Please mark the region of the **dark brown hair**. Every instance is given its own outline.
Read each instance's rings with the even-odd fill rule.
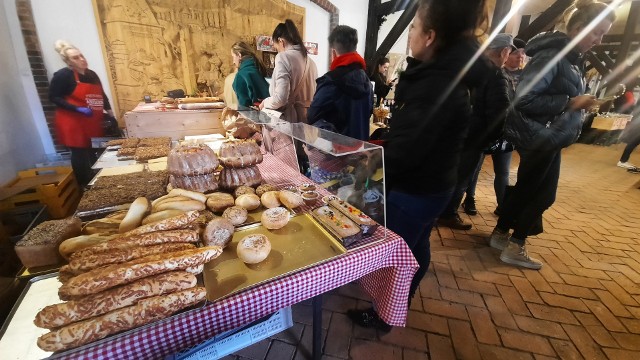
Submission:
[[[423,25],[422,31],[426,33],[430,30],[436,31],[436,48],[441,49],[449,47],[462,38],[467,37],[473,37],[482,25],[486,25],[488,16],[485,4],[485,0],[419,0],[418,15],[422,21]]]
[[[307,51],[300,34],[297,28],[291,19],[286,19],[284,23],[279,23],[274,30],[272,35],[272,39],[275,43],[281,38],[285,40],[292,45],[300,45],[300,51],[303,57],[307,58]]]

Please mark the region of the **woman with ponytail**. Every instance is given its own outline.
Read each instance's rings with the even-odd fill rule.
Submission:
[[[505,263],[532,269],[541,269],[542,262],[528,255],[525,246],[527,236],[541,234],[542,215],[555,201],[560,173],[561,150],[575,142],[580,134],[584,112],[597,102],[594,96],[585,94],[583,55],[594,46],[599,44],[615,20],[614,10],[607,5],[593,0],[578,0],[571,11],[565,32],[555,31],[543,33],[532,38],[525,47],[525,52],[531,59],[521,74],[512,108],[507,118],[505,129],[505,137],[514,144],[520,156],[516,185],[501,209],[501,214],[490,238],[490,246],[502,250],[500,258]],[[513,234],[509,234],[509,229],[514,229]]]
[[[74,46],[59,39],[55,44],[55,49],[67,66],[54,73],[49,89],[49,100],[56,105],[55,120],[55,128],[58,141],[69,148],[71,152],[71,162],[74,173],[79,183],[83,187],[88,184],[93,177],[91,166],[98,159],[91,145],[91,137],[104,137],[103,123],[104,111],[113,117],[111,106],[103,89],[98,75],[88,68],[88,64],[83,54]]]
[[[282,111],[284,120],[291,122],[307,122],[307,110],[313,98],[316,88],[317,68],[313,60],[309,58],[298,29],[291,20],[287,19],[284,23],[277,25],[272,35],[274,46],[278,52],[275,59],[275,66],[269,91],[270,96],[261,103],[260,108],[272,109]]]
[[[265,80],[266,72],[266,68],[263,63],[259,60],[249,45],[243,42],[235,42],[231,49],[231,53],[234,65],[239,69],[233,82],[233,89],[237,96],[239,105],[248,107],[254,105],[254,103],[260,102],[269,96],[269,83]]]

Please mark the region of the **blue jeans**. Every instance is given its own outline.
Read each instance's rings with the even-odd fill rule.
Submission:
[[[444,209],[451,197],[453,189],[440,193],[428,195],[418,195],[410,194],[398,191],[390,191],[387,198],[387,227],[402,237],[410,248],[420,267],[417,271],[412,279],[409,296],[410,301],[427,271],[430,261],[430,244],[429,240],[431,230],[435,221]]]
[[[493,162],[494,178],[494,190],[496,195],[496,199],[498,207],[501,207],[504,197],[505,190],[509,183],[509,174],[512,155],[512,152],[506,152],[502,153],[491,154]],[[484,161],[484,157],[482,157],[477,167],[469,185],[466,191],[466,198],[474,198],[478,178]]]

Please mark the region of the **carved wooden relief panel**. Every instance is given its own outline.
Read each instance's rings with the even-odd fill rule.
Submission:
[[[215,95],[222,93],[225,77],[234,70],[229,49],[233,43],[240,40],[255,45],[255,36],[260,35],[270,35],[277,24],[290,17],[302,33],[304,26],[305,9],[283,0],[93,0],[114,96],[120,115],[132,109],[147,95],[159,100],[168,90],[183,89],[186,94]]]

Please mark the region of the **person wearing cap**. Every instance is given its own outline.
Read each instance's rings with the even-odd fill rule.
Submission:
[[[466,191],[470,189],[463,205],[464,210],[471,215],[477,214],[474,196],[475,185],[472,181],[476,170],[484,158],[484,149],[501,138],[507,109],[513,96],[507,77],[502,68],[513,46],[513,35],[501,33],[497,35],[488,45],[482,56],[477,61],[486,62],[490,69],[484,79],[481,85],[472,90],[473,116],[458,169],[458,181],[451,200],[438,220],[438,225],[461,230],[470,230],[472,225],[462,220],[457,210]],[[500,175],[500,189],[506,188],[504,181],[504,172],[508,183],[509,163],[501,162],[494,164],[494,168]]]
[[[515,89],[517,85],[525,64],[526,56],[525,49],[526,43],[523,39],[515,38],[513,41],[514,46],[505,63],[504,68],[505,72],[509,77],[509,79],[514,89]]]

